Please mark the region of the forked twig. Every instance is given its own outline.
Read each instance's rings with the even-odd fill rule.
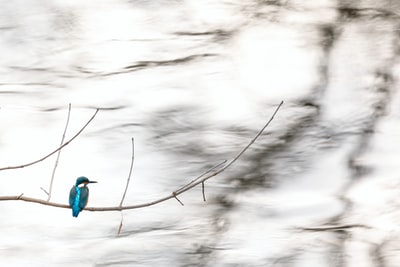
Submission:
[[[48,154],[37,160],[33,161],[29,163],[24,164],[15,166],[3,167],[0,168],[0,171],[7,170],[23,168],[30,166],[31,166],[40,162],[43,161],[59,151],[60,150],[62,149],[70,143],[83,132],[83,131],[90,123],[95,117],[97,114],[99,110],[100,109],[96,109],[95,113],[92,116],[86,123],[75,135],[62,145]]]
[[[172,193],[173,196],[178,202],[179,203],[183,206],[184,206],[183,202],[177,197],[177,193],[175,192]]]
[[[269,125],[274,118],[280,108],[283,104],[284,103],[282,100],[281,102],[276,109],[269,120],[268,121],[263,127],[249,143],[229,162],[221,168],[213,173],[201,179],[200,179],[193,183],[183,188],[175,193],[180,194],[187,191],[188,190],[201,183],[203,183],[207,180],[215,176],[224,171],[228,168],[241,157],[242,154],[254,143]]]
[[[180,191],[184,189],[197,181],[202,178],[207,174],[210,173],[227,162],[227,160],[223,160],[223,161],[212,167],[200,175],[190,182],[181,187],[174,192]]]
[[[228,168],[241,157],[241,156],[259,137],[269,125],[274,118],[280,108],[283,104],[283,100],[278,106],[268,121],[258,133],[250,141],[234,158],[221,168],[213,172],[205,172],[208,174],[190,182],[186,185],[173,192],[169,195],[153,201],[140,204],[124,206],[96,207],[86,207],[85,210],[92,211],[120,211],[125,210],[142,208],[152,206],[157,204],[174,198],[183,205],[183,203],[176,197],[179,195],[187,191],[200,184],[204,184],[205,181],[219,174],[224,171]],[[70,208],[70,206],[65,204],[56,203],[44,201],[44,200],[27,197],[24,197],[22,193],[21,195],[17,196],[0,196],[0,201],[18,200],[36,203],[44,205],[56,207],[61,208]],[[70,140],[51,154],[53,154],[73,140],[74,139]],[[91,119],[85,126],[93,119],[96,114],[98,109]],[[35,162],[36,163],[44,159],[44,158],[40,160]],[[25,165],[25,167],[29,165]]]
[[[206,175],[210,173],[227,162],[227,160],[224,160],[206,171],[200,175],[190,182],[181,187],[175,191],[173,193],[174,197],[182,206],[184,205],[182,201],[177,198],[177,192],[181,191],[187,187],[191,185],[202,178]],[[204,186],[204,182],[202,182],[202,187],[203,201],[206,201],[205,194]]]

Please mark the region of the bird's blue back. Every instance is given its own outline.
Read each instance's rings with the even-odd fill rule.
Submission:
[[[87,186],[85,184],[83,187],[79,187],[75,185],[71,188],[69,198],[69,203],[72,208],[72,213],[74,217],[78,217],[79,213],[86,207],[88,200],[89,194],[89,190]]]

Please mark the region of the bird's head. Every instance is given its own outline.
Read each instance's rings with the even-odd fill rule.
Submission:
[[[76,181],[76,186],[78,186],[82,184],[85,185],[89,183],[97,183],[97,181],[90,181],[87,177],[81,176],[82,177],[78,177]]]

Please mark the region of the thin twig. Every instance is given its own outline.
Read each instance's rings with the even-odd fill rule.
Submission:
[[[122,207],[123,203],[124,200],[129,186],[130,181],[133,168],[134,160],[134,138],[131,139],[132,147],[132,152],[130,168],[129,173],[127,180],[126,186],[120,203],[120,207]]]
[[[48,158],[62,149],[70,143],[77,137],[82,133],[82,132],[90,123],[95,117],[97,114],[99,110],[100,109],[96,109],[95,113],[92,116],[86,123],[75,135],[62,145],[48,154],[41,158],[37,160],[33,161],[29,163],[24,164],[15,166],[3,167],[0,168],[0,171],[7,170],[23,168],[36,164]]]
[[[123,213],[121,209],[121,219],[118,229],[117,235],[120,235],[123,225]]]
[[[48,196],[47,201],[50,201],[53,185],[55,174],[58,164],[61,152],[61,148],[60,150],[58,150],[57,156],[53,170],[49,187]],[[69,103],[68,107],[68,111],[67,120],[65,126],[60,144],[60,146],[62,146],[64,141],[67,129],[69,124],[71,109],[71,103]]]
[[[147,207],[155,205],[166,201],[174,198],[178,201],[183,205],[183,203],[176,197],[179,195],[187,191],[224,171],[234,163],[259,137],[268,126],[271,122],[283,103],[283,100],[278,106],[273,114],[269,120],[264,126],[257,134],[230,162],[220,169],[215,172],[209,174],[201,179],[194,182],[190,182],[188,186],[181,187],[182,189],[174,192],[169,195],[153,201],[140,204],[125,206],[96,207],[87,207],[83,210],[94,211],[117,211],[135,209]],[[56,207],[70,209],[69,205],[45,201],[40,199],[25,197],[22,194],[18,196],[0,196],[0,201],[13,201],[18,200]]]
[[[281,102],[275,110],[274,112],[268,121],[263,127],[249,143],[235,156],[232,160],[217,171],[207,176],[202,179],[200,179],[194,183],[192,183],[188,186],[184,187],[180,190],[176,192],[176,193],[180,194],[189,190],[195,186],[215,176],[224,171],[228,168],[241,157],[242,154],[254,143],[269,125],[274,118],[277,113],[284,102],[282,100]]]
[[[205,185],[203,180],[202,185],[202,189],[203,201],[206,202],[205,189]]]
[[[183,206],[184,206],[183,202],[177,197],[177,194],[178,193],[174,192],[172,193],[174,198]]]
[[[227,160],[223,160],[223,161],[212,167],[194,179],[190,182],[184,185],[175,191],[175,192],[180,191],[184,189],[197,181],[205,176],[205,175],[210,173],[219,167],[227,162]]]
[[[42,187],[39,188],[47,195],[49,195],[49,193]]]
[[[269,120],[264,126],[257,134],[249,143],[249,144],[242,149],[233,159],[220,170],[217,172],[219,173],[230,167],[233,163],[237,161],[246,150],[254,143],[269,125],[272,121],[282,105],[283,105],[284,101],[281,101],[277,108],[276,108],[274,112]]]
[[[131,139],[132,147],[132,152],[130,168],[129,172],[125,189],[119,206],[122,207],[129,185],[133,168],[134,160],[134,138]],[[121,219],[118,230],[118,235],[119,235],[122,229],[123,223],[123,213],[121,209]]]

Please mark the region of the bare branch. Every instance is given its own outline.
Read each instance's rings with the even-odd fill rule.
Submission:
[[[123,203],[124,200],[127,192],[130,181],[131,176],[133,168],[134,160],[134,138],[131,139],[132,145],[132,152],[130,168],[129,172],[125,189],[119,206],[122,207]],[[117,234],[119,235],[121,232],[123,225],[123,213],[121,209],[121,219],[118,230]]]
[[[132,152],[130,168],[129,173],[127,180],[126,186],[120,203],[120,207],[122,207],[123,203],[124,200],[127,192],[130,181],[131,176],[133,168],[134,160],[134,138],[131,139],[132,145]]]
[[[202,178],[207,174],[210,173],[215,170],[219,167],[227,162],[227,160],[223,160],[223,161],[214,166],[203,173],[190,182],[181,187],[174,192],[180,191],[191,185],[197,181]]]
[[[194,187],[201,183],[202,183],[211,178],[226,170],[228,168],[241,157],[242,154],[254,143],[269,125],[274,118],[280,108],[283,104],[284,103],[282,100],[281,102],[276,109],[269,120],[250,142],[227,164],[223,167],[217,171],[209,175],[208,175],[201,179],[193,183],[188,184],[188,186],[184,187],[180,190],[176,192],[178,195],[189,190]]]
[[[257,134],[249,143],[249,144],[242,149],[231,161],[220,170],[217,172],[219,173],[223,171],[229,167],[236,161],[240,158],[243,153],[254,143],[269,125],[272,121],[282,105],[283,105],[284,101],[281,101],[277,108],[276,108],[274,112],[269,120]]]
[[[58,152],[55,164],[53,170],[49,187],[49,189],[48,193],[46,192],[48,196],[47,201],[50,201],[52,190],[55,174],[58,164],[61,152],[61,148]],[[68,108],[68,112],[66,124],[64,130],[60,144],[60,146],[62,146],[64,141],[67,129],[69,124],[71,109],[71,103],[69,103]]]
[[[152,206],[171,199],[174,198],[182,205],[184,204],[176,197],[179,195],[187,191],[200,184],[202,184],[207,180],[219,174],[225,170],[232,165],[235,161],[239,159],[244,152],[255,142],[268,126],[274,118],[279,109],[283,104],[283,100],[278,106],[269,120],[264,126],[250,142],[227,164],[221,168],[213,172],[206,171],[207,175],[206,175],[199,179],[197,178],[186,185],[173,192],[169,195],[159,199],[153,201],[135,205],[123,206],[97,207],[87,207],[83,210],[94,211],[118,211],[125,210],[142,208]],[[18,200],[36,203],[44,205],[56,207],[61,208],[65,208],[69,209],[71,207],[69,205],[56,203],[28,197],[24,197],[22,193],[21,195],[17,196],[0,196],[0,201],[7,201]],[[96,114],[98,110],[97,111],[85,126],[93,119]],[[64,146],[73,140],[73,138],[63,145]],[[58,151],[57,149],[53,154]],[[79,134],[78,133],[74,138]],[[62,147],[58,148],[61,149]]]
[[[83,130],[87,127],[97,114],[99,110],[100,109],[96,109],[95,113],[92,116],[87,122],[75,135],[62,145],[53,151],[41,158],[32,162],[20,165],[15,166],[3,167],[0,168],[0,171],[7,170],[23,168],[36,164],[48,158],[62,149],[70,143],[77,137],[81,134]]]

